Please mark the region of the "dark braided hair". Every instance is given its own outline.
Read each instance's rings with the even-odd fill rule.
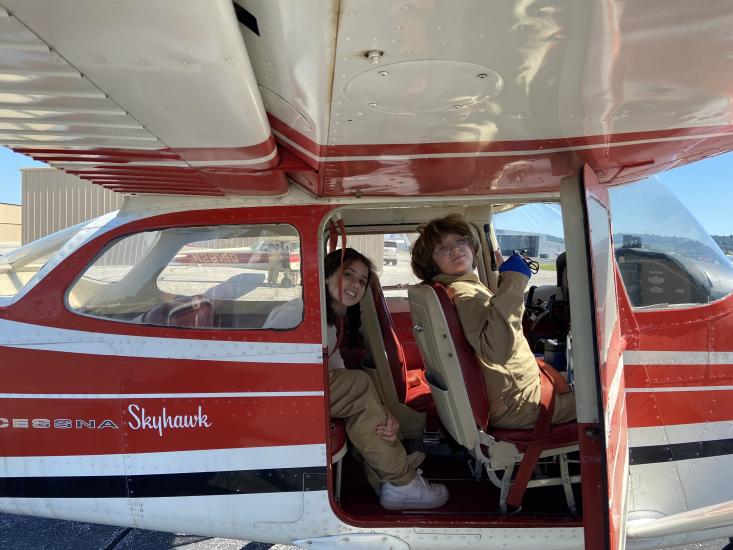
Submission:
[[[360,304],[358,303],[347,308],[346,314],[344,335],[348,346],[353,348],[359,345],[359,341],[361,322],[361,313]],[[365,291],[369,291],[369,283],[371,279],[371,275],[375,269],[373,263],[365,256],[352,248],[345,248],[343,251],[343,269],[360,260],[368,268],[367,287]],[[342,249],[337,249],[326,256],[324,260],[324,272],[326,281],[332,275],[338,271],[342,264]],[[338,318],[332,308],[332,298],[326,286],[326,309],[327,323],[330,325],[338,326]]]

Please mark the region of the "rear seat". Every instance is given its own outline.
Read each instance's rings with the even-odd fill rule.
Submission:
[[[408,370],[404,352],[400,343],[377,276],[373,275],[370,280],[370,291],[365,293],[361,303],[362,327],[365,343],[373,362],[373,368],[366,368],[379,392],[383,401],[397,417],[403,436],[408,439],[418,439],[422,438],[426,423],[427,412],[435,407],[423,370]]]

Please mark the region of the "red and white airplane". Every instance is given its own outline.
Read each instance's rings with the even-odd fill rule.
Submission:
[[[733,269],[708,236],[665,199],[639,195],[645,218],[611,230],[608,188],[733,149],[733,6],[726,1],[448,0],[201,0],[101,2],[94,0],[0,0],[0,144],[127,196],[122,210],[21,247],[0,262],[0,511],[321,548],[647,548],[733,536]],[[462,212],[475,227],[482,246],[478,272],[489,287],[495,284],[493,214],[520,204],[559,203],[565,233],[567,283],[535,290],[525,326],[565,342],[568,320],[542,325],[568,303],[578,421],[559,435],[493,432],[481,418],[480,398],[463,378],[440,384],[441,361],[461,354],[460,337],[437,346],[429,325],[447,336],[452,313],[421,290],[384,267],[386,297],[377,284],[362,306],[365,343],[372,353],[374,379],[401,424],[406,443],[426,450],[425,475],[449,485],[449,504],[430,512],[388,512],[380,507],[329,417],[322,259],[331,237],[410,233],[419,223],[449,212]],[[265,283],[263,269],[174,261],[188,246],[211,251],[247,247],[268,239],[299,243],[300,276],[290,288]],[[261,328],[274,305],[300,296],[305,304],[302,322],[289,331]],[[539,478],[519,479],[534,471],[531,455],[542,454]],[[505,514],[506,503],[522,504],[519,513]]]

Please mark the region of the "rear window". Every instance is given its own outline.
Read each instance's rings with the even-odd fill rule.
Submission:
[[[110,244],[73,285],[67,297],[68,308],[78,313],[122,322],[186,328],[260,329],[273,308],[302,298],[300,274],[301,260],[298,234],[294,226],[283,225],[240,225],[176,228],[142,232],[119,239]],[[293,320],[292,328],[302,321],[302,306],[298,318]]]

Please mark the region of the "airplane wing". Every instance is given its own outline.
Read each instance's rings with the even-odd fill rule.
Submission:
[[[395,3],[391,0],[177,0],[109,2],[90,0],[0,0],[0,143],[118,192],[248,195],[278,194],[287,191],[287,177],[319,197],[463,195],[558,192],[562,178],[576,174],[583,162],[593,168],[603,186],[623,183],[733,148],[733,105],[730,101],[733,13],[724,1],[708,0],[692,3],[652,0],[623,4],[557,0],[548,5],[478,0]]]
[[[156,2],[137,0],[127,2],[3,0],[0,6],[0,127],[0,142],[18,151],[113,190],[129,192],[204,194],[278,194],[286,189],[285,179],[265,172],[280,162],[278,154],[231,0]]]

